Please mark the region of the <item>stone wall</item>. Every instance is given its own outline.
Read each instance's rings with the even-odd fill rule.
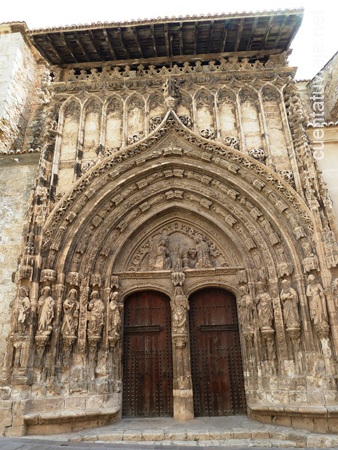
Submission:
[[[0,27],[0,152],[9,152],[22,147],[22,142],[29,115],[30,107],[29,97],[34,90],[36,77],[36,63],[34,55],[26,42],[22,33],[25,24],[17,24],[18,32],[13,32],[14,25],[8,24],[2,24]]]
[[[35,182],[38,159],[38,155],[18,155],[14,157],[5,155],[0,158],[0,264],[0,360],[3,360],[6,341],[9,331],[10,324],[9,319],[9,305],[15,294],[15,285],[12,281],[12,275],[15,271],[17,267],[17,262],[21,248],[23,226],[29,205],[30,190]]]

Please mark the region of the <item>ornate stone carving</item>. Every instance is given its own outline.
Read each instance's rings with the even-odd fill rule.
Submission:
[[[26,335],[31,322],[31,303],[29,297],[29,290],[24,287],[20,287],[18,295],[14,299],[10,304],[11,314],[11,333],[15,334],[18,333],[21,335]]]
[[[205,240],[203,240],[203,238],[201,234],[197,234],[195,237],[196,262],[195,268],[199,269],[212,267],[210,260],[210,250],[209,246]]]
[[[51,294],[51,289],[48,285],[42,289],[41,295],[38,301],[38,324],[36,336],[49,337],[53,329],[52,323],[54,318],[55,310],[54,312],[55,302]]]
[[[264,150],[261,148],[253,148],[248,151],[248,155],[262,163],[264,163],[266,158],[266,156]]]
[[[329,332],[328,314],[327,310],[326,297],[322,286],[316,279],[314,275],[310,274],[307,280],[308,282],[306,292],[309,302],[310,316],[315,330],[320,337],[327,337]]]
[[[215,139],[216,137],[216,135],[215,130],[208,128],[206,129],[202,129],[200,132],[201,136],[206,139]]]
[[[312,248],[311,244],[305,241],[301,244],[303,249],[305,257],[302,262],[303,262],[304,273],[310,272],[313,270],[318,271],[319,267],[318,258],[313,251]]]
[[[121,313],[123,306],[119,301],[119,295],[117,291],[110,293],[108,312],[108,337],[109,343],[111,347],[115,347],[119,342],[121,338],[121,324],[122,322]]]
[[[170,254],[168,248],[168,237],[166,232],[163,232],[152,244],[149,255],[149,270],[166,270],[171,268],[171,259]]]
[[[238,138],[231,136],[226,136],[224,139],[224,143],[225,145],[235,149],[238,150],[240,149],[240,144]]]
[[[165,82],[162,89],[165,100],[165,105],[166,105],[168,109],[175,109],[180,98],[180,93],[178,84],[178,80],[172,77],[169,77]]]
[[[70,290],[66,299],[63,303],[63,319],[62,323],[61,332],[63,339],[73,338],[76,339],[76,337],[78,326],[79,309],[78,292],[74,288]]]
[[[260,330],[263,331],[273,330],[273,322],[274,318],[273,311],[272,299],[270,295],[267,291],[264,284],[260,281],[256,283],[256,294],[255,301],[257,308],[258,319]]]
[[[104,312],[105,308],[104,304],[100,298],[98,291],[93,291],[90,296],[90,300],[88,304],[88,323],[87,334],[89,340],[93,339],[95,342],[98,338],[100,341],[104,322]]]
[[[249,294],[247,285],[243,285],[239,287],[240,296],[238,304],[239,312],[242,328],[244,334],[253,333],[254,329],[254,305],[253,300],[250,294]]]
[[[187,326],[187,311],[190,310],[188,300],[183,291],[183,287],[179,286],[175,286],[175,290],[173,299],[171,304],[172,312],[172,331],[174,339],[177,337],[179,338],[179,347],[182,348],[181,343],[182,345],[181,339],[183,336],[187,336],[188,331]]]
[[[282,303],[283,311],[284,324],[287,330],[292,329],[300,329],[300,321],[298,309],[298,305],[299,301],[297,292],[292,288],[289,280],[285,279],[281,282],[282,286],[282,289],[280,293],[280,298]]]

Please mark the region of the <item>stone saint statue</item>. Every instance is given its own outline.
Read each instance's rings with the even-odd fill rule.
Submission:
[[[67,298],[63,304],[63,310],[64,314],[61,332],[64,337],[69,336],[75,336],[78,326],[79,307],[79,303],[77,299],[78,298],[78,294],[76,289],[71,289],[68,294]]]
[[[246,285],[244,285],[239,288],[240,293],[240,297],[238,306],[242,324],[243,331],[247,331],[251,330],[253,326],[254,316],[254,307],[251,295],[248,293],[248,289]]]
[[[11,329],[14,334],[18,332],[22,334],[27,334],[27,331],[30,324],[31,312],[31,307],[30,300],[28,296],[28,289],[24,287],[20,287],[18,295],[11,303],[12,316],[11,317]]]
[[[323,287],[316,279],[314,275],[308,275],[308,284],[306,294],[309,300],[310,316],[313,323],[316,331],[323,331],[329,329],[327,308],[326,304],[326,300]]]
[[[49,335],[52,330],[52,323],[54,316],[54,310],[55,302],[51,295],[51,287],[47,286],[43,288],[42,293],[38,301],[38,334]]]
[[[274,316],[273,315],[273,311],[272,300],[263,283],[259,281],[256,285],[256,295],[255,300],[257,307],[258,318],[259,324],[261,330],[273,330],[272,325]]]
[[[115,343],[119,341],[121,332],[121,310],[122,306],[120,304],[118,300],[118,292],[113,292],[110,297],[109,308],[108,315],[109,313],[109,337],[113,339]]]
[[[90,312],[88,322],[88,336],[100,336],[102,331],[103,326],[104,304],[99,297],[99,291],[93,291],[90,297],[91,299],[88,305],[88,311]]]
[[[285,279],[282,282],[282,289],[280,293],[281,303],[282,301],[284,323],[287,329],[298,328],[300,327],[300,322],[298,310],[298,295],[296,291],[292,288],[289,280]]]

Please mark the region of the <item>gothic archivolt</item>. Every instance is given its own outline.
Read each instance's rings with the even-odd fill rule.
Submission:
[[[46,220],[36,235],[27,233],[27,245],[17,272],[18,296],[12,303],[12,329],[9,339],[3,378],[33,383],[36,396],[88,393],[115,399],[120,406],[122,371],[123,301],[134,290],[159,289],[171,298],[173,336],[177,360],[181,362],[173,381],[176,398],[192,397],[191,380],[185,372],[189,366],[187,316],[189,312],[189,294],[203,287],[216,285],[232,290],[237,298],[248,404],[268,404],[271,394],[277,403],[287,404],[283,382],[284,376],[305,378],[311,365],[316,373],[306,379],[314,387],[320,377],[325,390],[334,395],[332,354],[337,351],[336,291],[323,282],[323,253],[315,238],[320,227],[314,211],[286,180],[265,164],[265,158],[248,155],[236,149],[242,140],[234,141],[237,145],[227,146],[213,141],[213,116],[208,109],[209,95],[203,89],[196,100],[211,121],[203,136],[192,131],[172,110],[158,123],[147,137],[139,135],[125,149],[105,155],[82,174],[70,191],[62,196],[50,212],[45,211]],[[138,119],[129,123],[139,124],[144,104],[137,95],[130,97],[126,111]],[[241,103],[251,109],[256,100],[251,90],[241,90]],[[91,114],[94,121],[99,121],[99,102],[86,103],[86,115]],[[176,104],[176,86],[168,86],[169,104]],[[258,387],[262,379],[276,383],[264,391]],[[266,101],[276,101],[276,92],[265,91]],[[84,144],[98,136],[84,133]],[[34,258],[30,248],[39,247],[39,258]],[[310,185],[308,203],[314,199]],[[132,134],[136,136],[143,130],[135,128]],[[111,111],[119,108],[117,99]],[[45,198],[43,188],[38,200]],[[297,385],[291,395],[297,396]],[[70,112],[65,108],[65,121]],[[258,135],[254,133],[250,136],[255,141]],[[318,374],[325,366],[325,375]]]

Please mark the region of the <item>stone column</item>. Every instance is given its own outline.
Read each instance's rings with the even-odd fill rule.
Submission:
[[[194,418],[193,396],[191,370],[188,319],[189,304],[182,287],[185,280],[185,276],[183,272],[175,273],[172,273],[172,280],[174,287],[174,294],[171,301],[172,319],[172,337],[173,359],[173,387],[174,419],[181,420],[190,420]]]

